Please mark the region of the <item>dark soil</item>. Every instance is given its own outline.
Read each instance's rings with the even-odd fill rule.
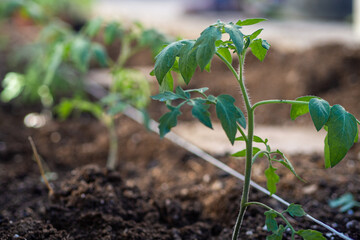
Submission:
[[[36,109],[24,109],[2,105],[0,111],[0,239],[187,239],[230,239],[238,210],[242,186],[241,182],[166,140],[160,140],[157,135],[146,131],[142,126],[122,116],[118,120],[118,133],[120,138],[119,165],[116,171],[109,171],[104,168],[107,155],[108,141],[106,128],[87,115],[61,122],[55,120],[38,129],[25,128],[23,118],[26,113]],[[249,56],[246,71],[250,91],[261,85],[262,94],[252,95],[253,101],[268,98],[294,98],[312,90],[311,94],[316,94],[343,105],[358,117],[359,77],[358,60],[360,56],[359,51],[332,46],[310,50],[301,57],[299,53],[270,53],[264,64],[265,71],[255,70],[262,65]],[[355,239],[360,239],[360,212],[358,208],[342,213],[328,206],[328,200],[336,198],[349,191],[359,200],[360,193],[360,178],[359,144],[356,144],[343,162],[333,169],[324,170],[322,156],[307,156],[299,155],[290,157],[296,170],[307,182],[303,183],[295,178],[290,172],[279,166],[278,173],[281,179],[277,194],[289,201],[301,204],[311,215]],[[201,80],[190,87],[210,86],[212,94],[219,95],[224,90],[230,94],[240,91],[225,78],[229,78],[221,64],[213,61],[213,73],[225,81],[221,81],[207,73],[197,73],[196,77]],[[257,207],[249,207],[241,233],[241,239],[265,239],[268,233],[264,228],[264,210]],[[57,174],[57,178],[50,181],[56,193],[48,198],[48,190],[41,181],[38,169],[32,157],[28,136],[33,137],[47,169]],[[265,114],[262,118],[256,118],[259,123],[280,124],[288,113],[288,107],[278,111],[274,109],[259,109],[258,115]],[[296,229],[309,228],[321,231],[330,239],[339,239],[309,220],[289,218]],[[283,210],[285,206],[252,188],[250,199],[263,202],[279,210]],[[252,179],[265,187],[266,181],[263,173],[267,166],[265,161],[255,162]],[[238,171],[243,172],[243,160],[221,156],[217,157]],[[150,110],[152,115],[157,116],[163,109],[157,104],[153,104]],[[322,85],[315,83],[323,81],[328,88],[324,89]],[[190,120],[185,113],[182,120]],[[263,82],[255,79],[270,79]],[[334,86],[338,86],[339,91],[334,91]]]

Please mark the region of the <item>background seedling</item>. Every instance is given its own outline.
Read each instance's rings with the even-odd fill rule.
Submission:
[[[246,36],[242,31],[242,27],[255,24],[263,21],[266,19],[246,19],[235,22],[225,23],[220,21],[206,28],[197,40],[180,40],[172,43],[165,47],[157,56],[154,70],[152,74],[156,76],[161,89],[161,93],[151,98],[165,102],[170,111],[160,118],[159,130],[162,137],[177,125],[177,118],[181,113],[181,107],[188,103],[192,108],[192,115],[207,127],[212,128],[210,114],[208,110],[211,105],[215,105],[216,114],[231,144],[237,141],[244,141],[247,148],[232,155],[246,158],[245,167],[245,178],[239,213],[234,229],[232,239],[237,240],[247,207],[251,205],[257,205],[267,209],[265,223],[271,234],[267,239],[281,239],[284,232],[289,228],[293,240],[297,234],[304,239],[325,239],[320,232],[313,230],[295,230],[286,218],[285,213],[291,216],[302,217],[306,214],[300,205],[292,204],[283,212],[279,212],[262,203],[256,202],[249,202],[249,192],[252,164],[260,157],[266,157],[269,165],[265,172],[268,189],[272,195],[276,192],[276,184],[280,181],[273,164],[277,162],[289,169],[294,175],[301,179],[296,173],[291,163],[280,150],[272,150],[267,140],[254,135],[254,113],[256,108],[263,105],[278,103],[291,104],[291,118],[295,119],[302,114],[310,113],[313,122],[317,131],[323,128],[328,132],[324,142],[325,162],[325,167],[333,167],[341,161],[352,146],[358,139],[358,120],[339,105],[330,106],[325,100],[314,96],[301,97],[295,100],[282,100],[278,99],[262,101],[252,104],[244,80],[243,73],[246,53],[249,49],[259,60],[263,61],[270,46],[266,41],[258,37],[262,31],[262,28]],[[235,103],[235,99],[229,95],[212,96],[206,94],[207,88],[184,90],[179,86],[173,93],[173,79],[171,75],[171,70],[180,73],[188,85],[198,65],[203,70],[209,70],[212,58],[217,55],[233,74],[240,88],[245,106],[246,118],[242,110]],[[232,64],[232,53],[238,58],[240,70],[236,71]],[[253,147],[253,142],[259,142],[265,144],[263,149]],[[278,225],[276,218],[281,217],[286,225]],[[229,40],[222,40],[222,34],[228,35]],[[178,105],[172,105],[173,100],[181,101]],[[195,93],[199,97],[193,97]]]
[[[60,117],[64,119],[68,117],[73,109],[89,112],[102,122],[108,128],[109,136],[109,151],[107,163],[107,168],[114,170],[116,168],[118,156],[118,142],[115,119],[115,116],[123,112],[129,104],[143,112],[144,120],[146,124],[147,114],[145,110],[148,103],[150,92],[150,88],[146,77],[138,70],[127,68],[125,66],[128,60],[138,52],[149,48],[155,54],[160,51],[161,47],[165,42],[165,36],[152,29],[145,29],[138,23],[126,30],[119,22],[109,22],[103,28],[103,40],[106,45],[111,45],[115,42],[120,42],[120,49],[119,54],[114,62],[109,58],[107,54],[103,54],[102,49],[99,52],[99,59],[110,66],[110,72],[112,79],[112,84],[110,88],[110,93],[97,103],[94,103],[84,98],[66,99],[57,108]],[[88,23],[83,32],[89,36],[94,37],[101,32],[102,26],[102,19],[94,19]]]

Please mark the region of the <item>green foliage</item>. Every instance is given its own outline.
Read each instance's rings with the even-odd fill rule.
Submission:
[[[140,72],[136,70],[130,69],[122,69],[120,70],[116,70],[112,73],[113,77],[113,83],[110,89],[112,93],[118,93],[122,101],[123,101],[139,109],[144,109],[147,105],[149,101],[150,95],[150,87],[148,81],[144,75]]]
[[[337,164],[343,159],[350,148],[351,148],[355,141],[355,137],[357,136],[358,132],[357,122],[354,116],[346,111],[341,105],[335,105],[331,108],[330,115],[326,124],[328,130],[327,139],[325,143],[328,147],[328,152],[325,152],[326,163],[325,164],[326,167],[333,167]]]
[[[279,227],[276,220],[277,214],[274,210],[269,210],[264,213],[266,217],[265,224],[267,228],[268,231],[274,232],[278,231]]]
[[[295,217],[302,217],[306,215],[306,214],[303,209],[301,205],[295,204],[293,203],[289,205],[286,211],[287,212],[292,216]]]
[[[305,240],[326,240],[326,238],[322,235],[323,234],[319,232],[314,230],[300,230],[296,233],[299,235]]]
[[[340,207],[340,212],[345,212],[355,207],[360,207],[360,202],[356,201],[351,193],[347,193],[343,195],[336,199],[330,200],[329,202],[329,206],[332,208],[336,208]]]
[[[2,82],[3,91],[1,93],[0,98],[1,96],[1,101],[6,102],[8,102],[17,97],[21,93],[23,89],[25,84],[24,81],[24,75],[12,72],[8,73],[7,73],[3,81]]]
[[[309,112],[309,108],[308,105],[302,104],[298,103],[300,104],[292,104],[291,107],[290,116],[292,120],[295,120],[296,118]],[[304,96],[296,99],[296,101],[303,102],[308,102],[312,99],[317,98],[319,97],[313,96]]]
[[[269,168],[266,169],[265,172],[264,172],[267,179],[267,187],[271,195],[275,193],[277,188],[276,189],[276,184],[279,182],[280,178],[275,172],[276,168],[275,168],[270,165]]]
[[[67,19],[83,19],[87,14],[91,5],[92,0],[63,0],[59,1],[55,0],[0,0],[0,18],[10,18],[16,15],[20,16],[25,19],[29,19],[34,21],[37,23],[41,23],[43,24],[55,18],[60,17],[67,17]]]
[[[160,137],[164,137],[170,130],[173,127],[177,125],[177,118],[181,113],[178,107],[173,107],[168,105],[167,107],[169,108],[170,112],[167,113],[162,116],[159,120],[160,123],[159,126],[160,133]]]
[[[151,97],[155,100],[165,102],[170,111],[160,118],[159,130],[162,137],[177,125],[177,119],[181,112],[181,107],[186,103],[192,107],[192,115],[206,126],[212,128],[209,110],[210,105],[215,105],[216,115],[231,144],[237,141],[245,141],[246,149],[237,152],[231,156],[246,158],[245,182],[240,213],[237,220],[232,239],[237,240],[238,231],[248,205],[254,204],[262,206],[270,211],[265,212],[267,229],[273,233],[266,239],[271,240],[281,240],[285,231],[290,228],[293,240],[296,234],[305,239],[325,239],[320,232],[312,230],[304,230],[296,231],[286,219],[284,213],[297,217],[305,216],[306,214],[300,205],[292,204],[282,214],[261,203],[247,202],[251,175],[251,168],[257,158],[266,157],[270,166],[264,171],[267,179],[267,187],[271,195],[275,193],[280,179],[273,164],[280,164],[292,172],[298,179],[302,180],[285,154],[279,150],[273,151],[268,143],[268,139],[263,140],[260,136],[254,136],[254,112],[256,107],[272,103],[291,103],[291,110],[290,115],[292,120],[309,112],[317,132],[322,128],[328,131],[325,141],[325,167],[333,167],[340,161],[358,138],[358,132],[357,121],[354,116],[347,112],[339,105],[331,106],[323,99],[313,96],[306,96],[291,100],[265,100],[251,105],[242,74],[247,50],[261,61],[263,61],[271,45],[265,40],[258,38],[263,29],[259,29],[248,35],[242,33],[242,27],[262,22],[266,19],[249,19],[240,20],[236,23],[224,23],[220,21],[206,28],[196,40],[180,40],[169,44],[157,55],[154,69],[151,73],[156,77],[160,87],[160,94]],[[198,66],[201,71],[210,70],[212,58],[216,55],[221,59],[232,73],[239,84],[243,97],[247,119],[240,108],[235,105],[235,100],[232,96],[223,94],[218,96],[206,95],[204,90],[183,90],[180,86],[173,92],[174,81],[171,72],[180,73],[186,84],[189,84]],[[239,59],[239,72],[232,65],[232,53]],[[278,225],[275,217],[281,217],[287,225]],[[253,142],[264,144],[262,149],[253,146]],[[200,94],[200,97],[193,97],[193,92]],[[171,105],[176,100],[177,106]],[[223,36],[228,37],[226,41]]]
[[[319,131],[325,124],[328,121],[330,113],[330,106],[328,102],[322,99],[314,98],[309,101],[309,109],[312,120],[313,121],[317,131]]]
[[[243,118],[245,118],[241,111],[236,108],[234,104],[235,100],[234,98],[229,95],[221,95],[217,97],[216,110],[217,117],[218,117],[225,132],[228,138],[232,144],[234,143],[237,130],[237,127],[238,119]]]

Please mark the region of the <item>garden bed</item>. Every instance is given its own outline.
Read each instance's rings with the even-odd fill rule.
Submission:
[[[10,107],[2,104],[0,112],[0,239],[7,239],[230,239],[240,202],[242,183],[167,140],[161,140],[158,135],[147,131],[139,124],[123,116],[118,119],[119,149],[119,165],[117,171],[107,171],[105,167],[108,147],[107,129],[96,120],[85,115],[78,119],[70,119],[64,122],[52,121],[39,129],[25,128],[23,118],[27,113],[38,109]],[[258,63],[249,56],[246,71],[247,84],[250,90],[260,85],[264,89],[251,97],[255,101],[271,97],[293,99],[307,93],[316,94],[328,100],[331,104],[339,103],[359,118],[359,71],[360,55],[359,50],[344,49],[340,46],[326,46],[303,53],[283,53],[271,50],[265,63]],[[360,238],[360,213],[358,209],[344,213],[329,207],[327,201],[350,191],[357,199],[360,193],[360,179],[359,144],[356,144],[343,162],[333,169],[324,170],[322,154],[289,156],[298,174],[305,179],[306,183],[299,182],[288,170],[279,167],[280,181],[277,194],[287,200],[301,204],[309,214],[355,239]],[[212,94],[239,92],[221,64],[214,60],[212,74],[196,73],[195,87],[209,86]],[[264,239],[269,234],[264,228],[265,219],[262,208],[250,207],[246,215],[240,239]],[[49,198],[46,187],[40,180],[40,175],[32,156],[28,136],[32,136],[49,169],[59,177],[51,181],[56,193]],[[289,107],[279,108],[259,109],[258,114],[265,117],[256,119],[258,123],[277,124],[292,124],[288,121]],[[289,220],[298,228],[309,228],[319,230],[330,239],[338,239],[325,229],[305,219]],[[253,189],[250,199],[260,201],[282,211],[284,205]],[[266,161],[258,161],[254,167],[253,180],[265,187],[266,179],[263,173],[266,167]],[[244,170],[244,160],[225,156],[216,156],[239,172]],[[154,101],[150,107],[150,115],[156,119],[167,110]],[[184,114],[181,119],[191,122],[190,114]],[[299,122],[306,124],[309,119],[303,117]],[[262,71],[258,72],[258,64],[262,64]],[[334,86],[338,87],[339,91],[334,91]],[[319,88],[321,82],[325,89]]]

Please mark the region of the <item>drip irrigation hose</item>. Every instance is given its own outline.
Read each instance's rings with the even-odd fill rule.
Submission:
[[[219,160],[215,158],[198,147],[188,142],[178,135],[170,131],[165,137],[167,139],[190,152],[211,164],[226,172],[242,181],[245,179],[243,175],[230,167]],[[103,87],[96,83],[93,82],[87,86],[87,91],[95,97],[99,99],[107,94],[107,91]],[[338,236],[343,239],[348,240],[354,240],[349,237],[308,214],[306,214],[305,217],[330,231]],[[126,110],[124,111],[124,115],[141,124],[143,124],[143,115],[140,111],[133,107],[128,106]],[[256,189],[273,198],[287,207],[291,204],[275,194],[270,195],[269,191],[255,182],[251,180],[250,185]],[[149,121],[149,129],[159,135],[158,124],[155,120],[151,119]]]

